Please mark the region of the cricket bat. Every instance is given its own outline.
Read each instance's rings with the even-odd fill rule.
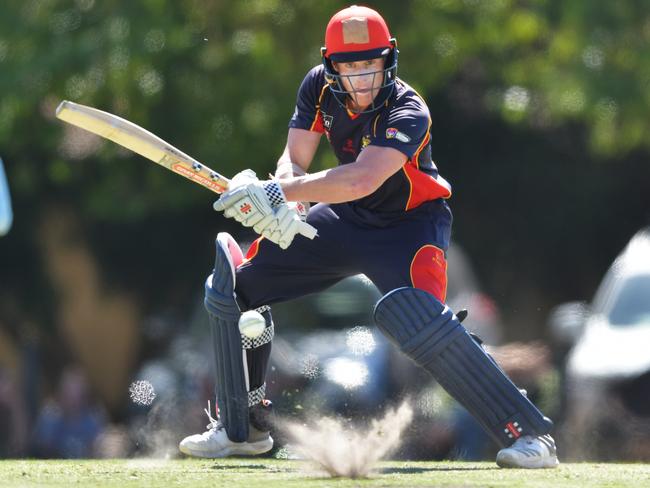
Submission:
[[[68,101],[62,101],[56,109],[56,117],[64,121],[114,142],[218,194],[225,192],[228,188],[229,179],[189,156],[149,131],[133,123],[113,114],[83,105]],[[299,233],[312,240],[317,233],[315,228],[302,221]]]

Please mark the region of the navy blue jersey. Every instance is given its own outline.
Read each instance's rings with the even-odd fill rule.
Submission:
[[[451,194],[451,187],[439,174],[431,157],[430,134],[431,119],[428,108],[420,96],[407,84],[398,78],[392,95],[378,111],[364,114],[355,114],[342,107],[332,95],[325,80],[323,65],[318,65],[308,72],[299,89],[296,107],[288,127],[303,129],[325,133],[340,164],[349,164],[355,162],[361,151],[368,145],[391,147],[405,154],[408,159],[404,166],[384,182],[375,192],[356,201],[357,206],[381,213],[392,213],[418,208],[422,203],[440,198],[448,198]]]

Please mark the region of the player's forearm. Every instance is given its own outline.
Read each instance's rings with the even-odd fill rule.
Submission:
[[[306,169],[302,166],[293,162],[287,158],[280,158],[277,164],[276,170],[274,175],[276,179],[285,179],[290,178],[296,176],[302,176],[306,174]]]
[[[277,163],[275,177],[281,179],[296,176],[302,176],[307,172],[316,151],[321,135],[318,133],[297,129],[290,129],[288,136],[287,143],[284,150]]]
[[[281,185],[288,201],[305,201],[329,203],[340,203],[355,200],[370,194],[378,188],[381,182],[374,181],[358,163],[354,163],[298,177],[289,178],[281,181]]]

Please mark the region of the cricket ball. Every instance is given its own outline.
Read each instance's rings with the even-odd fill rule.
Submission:
[[[250,310],[243,313],[240,318],[238,324],[241,334],[251,339],[256,339],[262,334],[266,326],[265,318],[258,312],[254,310]]]

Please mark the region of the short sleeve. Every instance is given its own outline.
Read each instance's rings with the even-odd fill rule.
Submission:
[[[324,132],[319,111],[320,100],[325,86],[324,78],[322,72],[322,66],[317,66],[308,72],[299,89],[295,109],[289,123],[289,128],[296,128],[321,132]]]
[[[395,148],[411,159],[427,138],[430,125],[430,119],[428,109],[418,100],[413,98],[402,102],[392,108],[387,115],[380,118],[374,131],[370,144],[378,146]]]

